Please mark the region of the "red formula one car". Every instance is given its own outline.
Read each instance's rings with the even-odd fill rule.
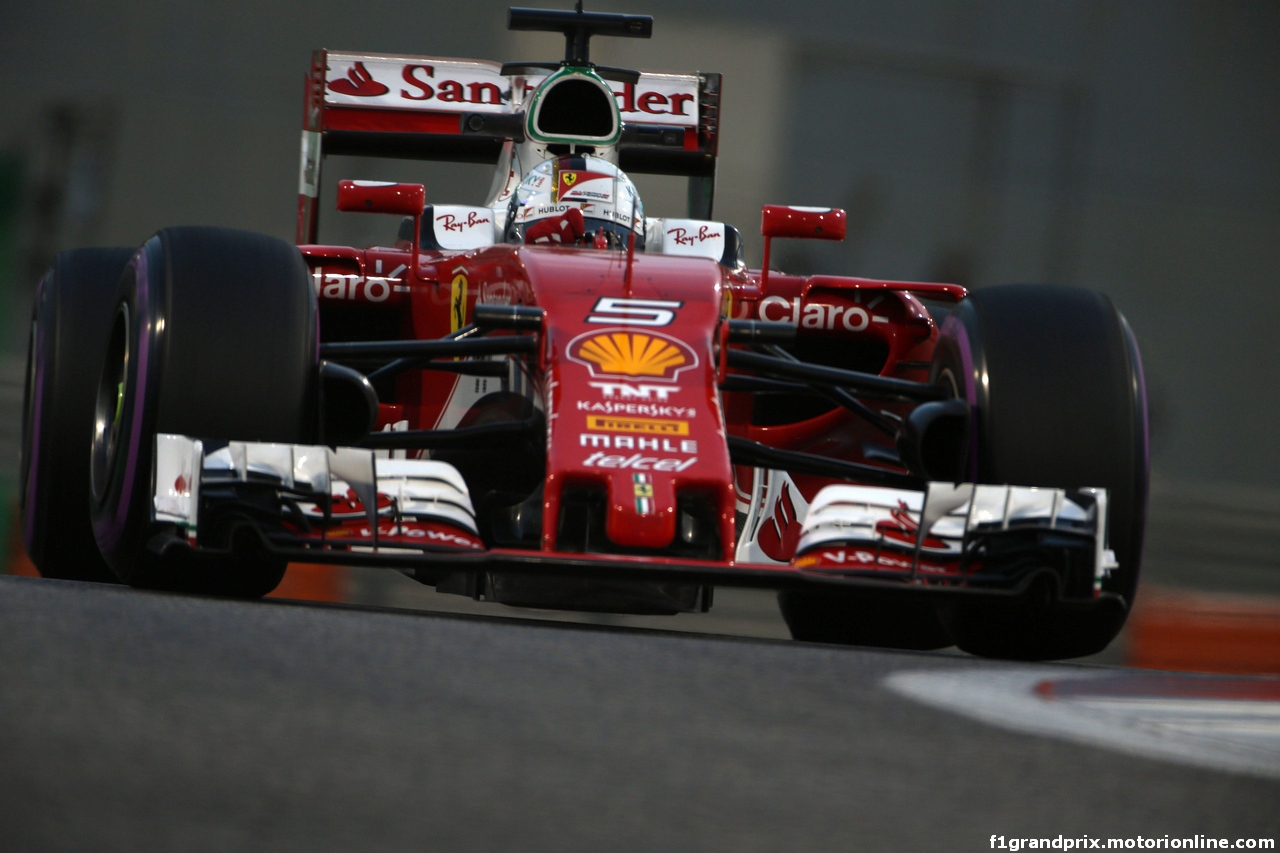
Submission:
[[[248,597],[271,591],[290,560],[391,566],[443,591],[520,606],[657,614],[708,610],[716,585],[772,587],[796,639],[917,648],[960,647],[979,654],[1015,658],[1071,657],[1102,650],[1122,626],[1138,580],[1147,487],[1146,401],[1138,350],[1125,320],[1101,294],[1049,286],[996,287],[969,294],[959,286],[769,271],[772,238],[842,239],[842,210],[765,206],[763,270],[746,268],[740,231],[711,217],[721,97],[719,74],[660,74],[597,66],[587,59],[591,36],[649,37],[647,16],[511,9],[511,28],[564,32],[563,62],[506,64],[426,57],[316,52],[306,92],[297,247],[268,237],[218,228],[166,228],[138,248],[64,252],[41,282],[33,322],[25,412],[22,517],[26,547],[44,574]],[[340,182],[338,209],[402,216],[398,238],[365,250],[316,244],[321,158],[332,153],[494,162],[497,176],[485,205],[427,204],[422,185]],[[690,206],[681,218],[648,216],[628,173],[687,175]]]

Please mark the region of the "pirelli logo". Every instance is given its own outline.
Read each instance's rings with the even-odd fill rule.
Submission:
[[[587,416],[587,426],[588,430],[650,435],[677,436],[685,436],[689,434],[689,425],[688,421],[605,417],[601,416]]]

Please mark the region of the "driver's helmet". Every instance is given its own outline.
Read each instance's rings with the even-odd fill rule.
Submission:
[[[599,247],[626,248],[629,236],[635,234],[635,249],[644,248],[645,222],[642,202],[634,185],[622,170],[605,160],[594,156],[566,155],[547,160],[534,167],[525,177],[513,195],[508,210],[506,238],[509,242],[526,243],[579,244]]]

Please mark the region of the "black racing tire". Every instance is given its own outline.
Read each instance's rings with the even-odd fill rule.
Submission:
[[[976,655],[1009,659],[1036,660],[1078,657],[1101,652],[1121,631],[1136,592],[1143,548],[1149,475],[1147,401],[1140,354],[1128,323],[1105,295],[1081,289],[1042,285],[1012,285],[982,289],[970,295],[944,323],[931,365],[931,379],[970,403],[973,417],[967,463],[968,478],[980,483],[1072,488],[1105,487],[1108,491],[1108,542],[1119,564],[1103,582],[1102,591],[1118,595],[1124,602],[1069,609],[1055,605],[1059,591],[1040,589],[1015,604],[976,600],[947,607],[944,616],[958,647]]]
[[[800,641],[918,650],[933,650],[951,646],[953,642],[933,603],[906,596],[899,590],[806,590],[781,591],[778,595],[780,610],[793,638]]]
[[[33,307],[24,398],[19,494],[19,506],[23,543],[33,563],[44,577],[99,582],[118,582],[96,546],[90,522],[90,485],[89,456],[97,382],[121,276],[133,250],[128,248],[90,248],[60,253],[37,286]]]
[[[187,227],[161,230],[134,254],[121,278],[97,392],[93,453],[90,465],[93,531],[103,556],[122,581],[141,587],[245,598],[261,597],[279,585],[286,561],[251,546],[253,539],[201,528],[200,545],[239,549],[231,556],[207,557],[183,548],[157,549],[168,532],[151,518],[154,437],[158,433],[175,433],[203,439],[307,443],[315,440],[318,342],[316,298],[306,266],[296,247],[268,236],[221,228]]]

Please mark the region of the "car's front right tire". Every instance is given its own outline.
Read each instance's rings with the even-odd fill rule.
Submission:
[[[318,348],[315,294],[303,259],[295,246],[264,235],[219,228],[186,227],[161,230],[134,254],[121,279],[96,397],[91,466],[93,532],[104,558],[120,578],[134,586],[250,598],[268,594],[281,580],[286,566],[284,559],[252,549],[218,558],[200,557],[183,548],[162,548],[167,532],[152,521],[152,475],[155,434],[174,433],[203,439],[303,443],[314,440]],[[234,544],[201,525],[200,542],[228,549]]]
[[[24,398],[19,494],[19,508],[24,546],[43,577],[115,583],[116,577],[100,556],[90,524],[89,444],[91,440],[95,391],[120,280],[133,250],[127,248],[88,248],[60,253],[37,286],[33,307]]]

